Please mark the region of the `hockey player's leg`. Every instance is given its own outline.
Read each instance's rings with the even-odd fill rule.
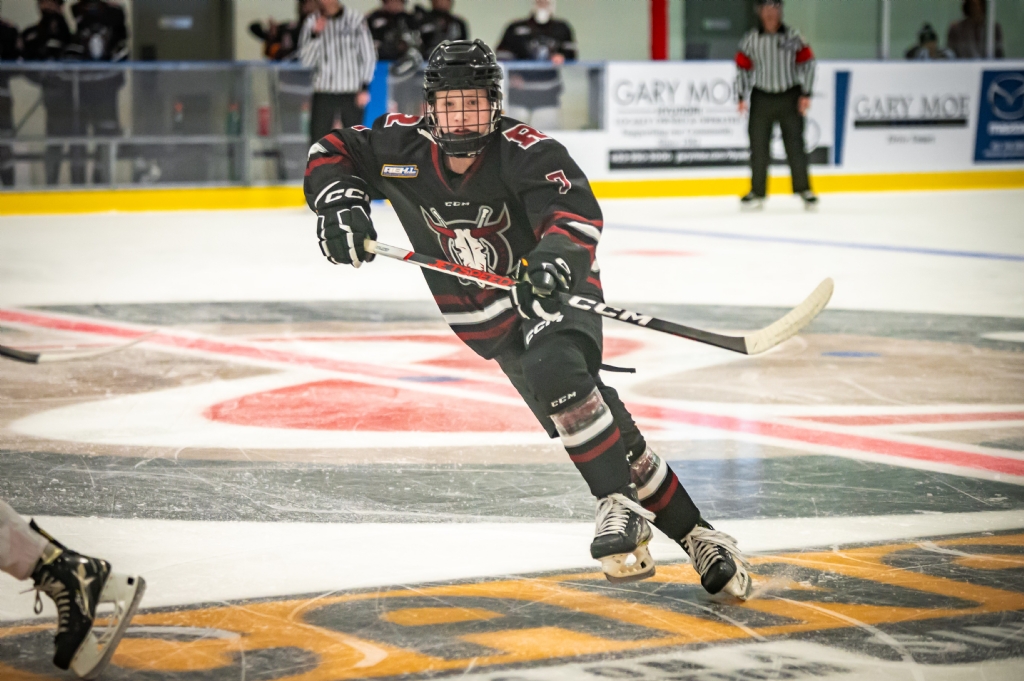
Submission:
[[[37,594],[36,611],[41,613],[42,605],[38,593],[44,593],[54,601],[58,612],[58,629],[55,638],[54,664],[61,669],[71,668],[78,676],[88,679],[96,678],[107,665],[137,608],[145,589],[144,580],[139,577],[114,574],[106,561],[81,555],[65,547],[33,523],[29,525],[7,504],[0,500],[0,567],[19,579],[32,578]],[[98,615],[108,617],[108,624],[101,632],[92,626]],[[100,604],[111,606],[112,613],[98,613]],[[25,568],[30,559],[32,567]]]
[[[638,493],[638,500],[647,511],[655,514],[654,525],[667,536],[680,544],[690,557],[691,563],[700,576],[702,585],[709,593],[716,594],[723,591],[744,600],[751,591],[751,581],[745,566],[745,560],[732,537],[715,530],[702,518],[698,509],[670,466],[648,446],[628,411],[613,388],[601,384],[601,391],[622,433],[627,451],[631,480]]]
[[[655,573],[655,565],[646,547],[653,534],[647,522],[655,517],[639,505],[636,489],[631,483],[623,440],[613,416],[588,368],[582,344],[587,341],[571,334],[557,334],[543,338],[524,353],[521,360],[524,374],[534,393],[542,400],[571,459],[598,500],[595,535],[591,548],[592,557],[600,561],[608,579],[612,581],[631,581],[647,578]]]

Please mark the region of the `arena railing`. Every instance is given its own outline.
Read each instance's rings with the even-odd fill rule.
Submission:
[[[308,148],[312,73],[295,63],[241,62],[130,62],[114,64],[63,62],[0,62],[0,191],[54,188],[190,185],[262,185],[297,182],[302,178]],[[603,63],[577,62],[556,68],[529,62],[505,63],[506,109],[546,129],[601,129],[603,113]],[[422,70],[400,70],[379,63],[366,123],[386,111],[421,114]]]

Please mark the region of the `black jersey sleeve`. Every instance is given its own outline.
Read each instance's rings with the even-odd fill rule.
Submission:
[[[539,248],[548,252],[558,252],[574,271],[574,290],[585,281],[592,268],[603,227],[602,212],[585,175],[562,144],[527,125],[508,121],[501,135],[501,143],[507,146],[508,170],[505,181],[524,206]]]
[[[376,184],[373,169],[380,166],[376,163],[372,143],[372,136],[378,132],[362,126],[331,131],[310,147],[304,181],[304,192],[308,205],[315,213],[328,205],[347,203],[367,203],[372,199],[384,198]]]

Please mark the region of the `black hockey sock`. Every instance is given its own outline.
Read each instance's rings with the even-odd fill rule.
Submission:
[[[622,436],[625,450],[635,456],[642,454],[647,448],[646,442],[628,410],[620,399],[616,390],[606,385],[598,377],[597,382],[598,388],[605,402],[611,411]]]
[[[650,497],[641,500],[641,504],[648,510],[656,514],[655,526],[671,539],[679,541],[693,530],[700,518],[700,512],[674,472],[670,467],[664,481]]]
[[[576,446],[565,445],[569,456],[586,481],[592,494],[599,498],[617,491],[630,484],[629,468],[621,435],[617,426],[613,422],[610,426],[585,442]]]

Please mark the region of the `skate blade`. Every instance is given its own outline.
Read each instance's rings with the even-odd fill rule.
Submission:
[[[818,212],[818,203],[805,203],[804,208],[806,212]]]
[[[720,593],[729,595],[740,600],[745,601],[749,599],[753,586],[753,582],[746,570],[741,565],[737,565],[737,572],[723,588]]]
[[[146,587],[143,577],[111,574],[103,588],[99,599],[100,603],[113,603],[114,611],[107,616],[109,623],[99,634],[95,625],[79,648],[71,662],[71,669],[79,677],[85,679],[95,679],[104,671],[138,608]]]
[[[655,575],[656,565],[648,550],[646,544],[637,547],[633,552],[609,555],[599,559],[607,580],[614,583],[641,581]]]
[[[757,203],[755,204],[741,204],[741,212],[756,212],[761,211],[765,208],[763,203]]]

